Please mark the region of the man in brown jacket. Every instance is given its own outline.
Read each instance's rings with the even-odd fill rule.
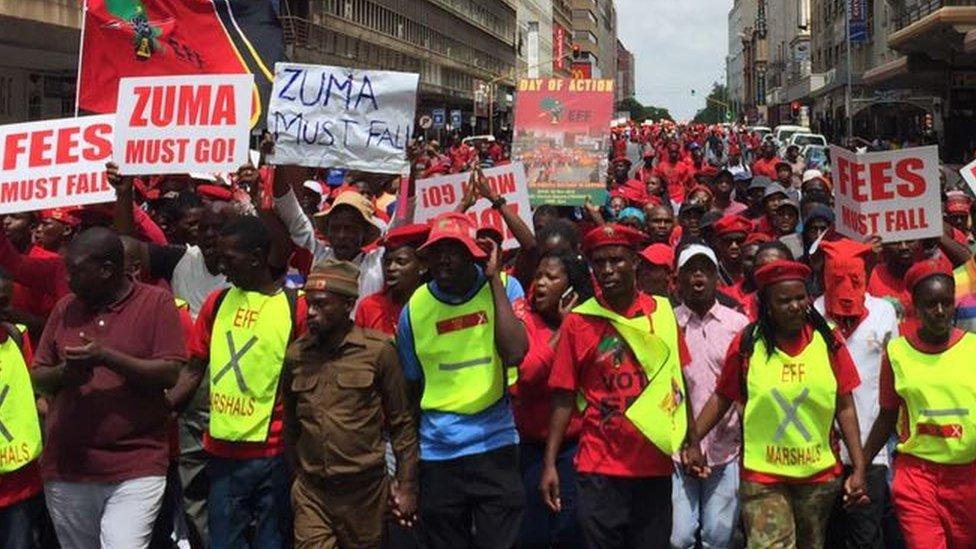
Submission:
[[[292,488],[295,548],[379,548],[382,538],[384,518],[391,500],[394,513],[403,525],[411,525],[416,509],[418,446],[416,428],[395,349],[387,335],[354,327],[349,317],[358,296],[358,268],[351,262],[328,260],[313,268],[305,287],[308,310],[308,333],[291,344],[286,355],[286,428],[295,461],[296,479]],[[396,457],[397,473],[392,485],[387,477],[385,455],[387,431]]]

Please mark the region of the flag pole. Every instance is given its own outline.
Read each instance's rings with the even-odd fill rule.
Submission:
[[[87,7],[88,0],[83,0],[82,5],[82,17],[79,42],[79,49],[76,79],[76,90],[74,101],[74,116],[78,118],[79,112],[80,86],[82,78],[82,64],[87,15],[88,5]]]

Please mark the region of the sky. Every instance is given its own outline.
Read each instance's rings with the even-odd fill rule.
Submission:
[[[616,0],[619,38],[634,55],[636,68],[636,97],[642,104],[668,108],[676,120],[689,119],[706,104],[704,100],[715,81],[725,82],[725,57],[727,53],[727,19],[732,0]],[[690,95],[693,88],[697,95]]]

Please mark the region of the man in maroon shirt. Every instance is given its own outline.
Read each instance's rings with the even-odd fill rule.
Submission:
[[[129,280],[123,270],[123,246],[117,235],[108,229],[95,228],[79,234],[68,247],[64,262],[72,294],[57,302],[35,353],[32,380],[37,390],[51,395],[44,450],[40,462],[47,504],[62,547],[147,547],[165,486],[168,457],[166,430],[169,413],[164,392],[175,383],[186,353],[178,312],[171,295],[160,289]]]

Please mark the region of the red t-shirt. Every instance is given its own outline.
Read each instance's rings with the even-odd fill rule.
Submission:
[[[768,160],[761,158],[755,160],[752,167],[753,176],[763,175],[775,181],[777,177],[776,170],[776,165],[782,161],[779,157],[775,156]]]
[[[395,335],[398,322],[403,305],[394,302],[387,291],[383,290],[368,296],[360,301],[355,314],[354,324],[360,327],[379,331],[391,335]]]
[[[900,303],[900,318],[912,316],[913,308],[911,300],[911,294],[907,288],[903,279],[892,274],[884,263],[880,263],[874,267],[868,282],[867,291],[871,295],[897,302],[896,309]]]
[[[63,387],[51,400],[45,423],[45,447],[40,459],[42,477],[47,481],[115,483],[146,476],[165,476],[168,466],[167,425],[171,414],[163,389],[150,389],[134,383],[107,366],[95,363],[90,380],[78,387]],[[93,311],[72,294],[58,302],[51,314],[34,356],[34,367],[53,367],[65,362],[64,348],[85,344],[81,336],[97,340],[101,345],[140,359],[186,361],[186,345],[172,294],[155,287],[135,282],[126,296],[99,311]]]
[[[218,457],[229,459],[257,459],[280,455],[284,450],[284,440],[282,435],[284,420],[284,410],[280,383],[273,408],[267,439],[263,442],[229,442],[211,438],[209,433],[204,433],[204,449],[209,453]],[[197,317],[193,336],[189,344],[190,357],[209,362],[210,345],[216,311],[216,301],[223,290],[217,289],[208,296]],[[307,307],[304,297],[300,296],[296,301],[295,322],[292,328],[289,343],[306,332]],[[209,379],[205,379],[201,382],[209,383]]]
[[[34,496],[42,491],[42,485],[38,460],[35,460],[14,471],[4,474],[0,474],[0,509],[5,508]],[[29,369],[31,367],[33,355],[29,338],[23,337],[22,355]],[[5,330],[0,327],[0,343],[5,342],[9,336]]]
[[[536,442],[543,442],[547,439],[551,412],[551,393],[548,382],[555,353],[550,344],[554,332],[538,314],[528,310],[523,319],[529,340],[529,350],[519,368],[518,382],[510,388],[513,399],[513,413],[520,436],[524,439]],[[567,439],[576,440],[579,436],[582,419],[575,409],[565,435]]]
[[[731,342],[721,374],[716,387],[716,393],[745,407],[748,398],[744,390],[748,373],[748,361],[744,361],[739,354],[742,332]],[[838,395],[850,394],[861,382],[852,358],[844,345],[840,344],[830,355],[830,365],[836,379]],[[743,466],[741,478],[746,481],[768,484],[784,483],[803,484],[828,482],[842,473],[842,466],[838,458],[834,467],[810,477],[799,479],[748,470]],[[798,356],[812,340],[813,328],[808,324],[795,341],[785,342],[778,348],[791,356]],[[838,447],[835,432],[831,442],[836,458]]]
[[[13,293],[11,301],[11,307],[16,310],[22,311],[45,319],[50,313],[56,301],[52,295],[42,292],[31,286],[27,286],[15,281],[13,285]],[[31,258],[59,258],[58,254],[33,244],[26,255]],[[33,336],[39,337],[40,333]]]
[[[549,388],[574,392],[581,391],[588,405],[583,414],[582,426],[575,466],[579,472],[625,477],[645,477],[671,475],[673,468],[672,459],[651,443],[624,415],[628,405],[638,397],[647,383],[646,375],[627,344],[606,319],[570,313],[563,322],[549,379]],[[640,292],[638,298],[623,315],[629,318],[652,313],[657,303],[649,296]],[[682,367],[691,362],[683,337],[679,336],[679,354]]]
[[[687,163],[680,160],[673,164],[666,159],[662,159],[658,164],[655,171],[658,176],[663,178],[667,183],[668,193],[672,201],[677,202],[683,202],[686,190],[693,184],[693,168]]]

